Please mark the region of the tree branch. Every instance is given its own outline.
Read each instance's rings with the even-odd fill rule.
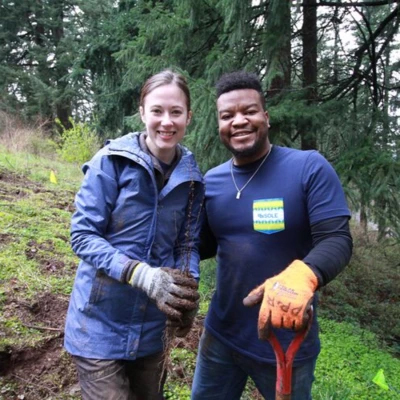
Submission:
[[[369,40],[364,43],[355,53],[357,57],[363,53],[369,46],[373,40],[374,40],[381,34],[388,24],[390,22],[399,14],[399,7],[395,7],[397,8],[385,18],[375,31],[370,37]]]
[[[344,2],[346,3],[341,2],[325,1],[321,0],[320,2],[315,5],[305,5],[303,2],[300,6],[307,7],[332,6],[339,7],[348,7],[367,6],[365,7],[374,6],[379,6],[397,3],[400,3],[400,0],[394,0],[390,2],[391,1],[385,0],[370,1],[364,2],[366,1],[354,2]]]
[[[352,75],[346,79],[330,94],[326,100],[330,100],[337,97],[341,98],[352,89],[361,82],[365,75],[371,71],[371,66],[361,73],[360,70],[364,53],[375,40],[384,30],[391,21],[399,15],[400,8],[396,6],[396,9],[390,14],[384,20],[367,40],[355,51],[356,61],[353,71]],[[393,30],[389,36],[381,47],[377,55],[376,59],[379,59],[384,49],[390,42],[390,38],[392,38],[394,34]],[[398,27],[399,21],[398,19],[396,22],[396,27]]]
[[[26,327],[30,329],[43,330],[54,331],[58,332],[62,332],[62,329],[58,328],[49,327],[45,326],[41,326],[26,324],[22,324]]]

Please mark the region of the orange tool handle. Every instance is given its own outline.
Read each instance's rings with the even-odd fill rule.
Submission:
[[[267,339],[272,346],[275,353],[277,364],[276,396],[276,400],[291,400],[292,367],[295,356],[307,334],[312,324],[313,311],[311,307],[309,313],[309,318],[307,326],[302,330],[297,333],[287,349],[286,354],[283,350],[282,347],[271,328],[268,333]]]

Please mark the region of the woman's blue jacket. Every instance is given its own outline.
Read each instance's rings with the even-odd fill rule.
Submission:
[[[81,260],[78,267],[68,310],[65,331],[65,347],[69,353],[82,357],[98,359],[122,359],[131,360],[158,352],[163,350],[162,336],[165,325],[165,317],[143,291],[133,288],[124,282],[123,272],[127,262],[134,260],[144,261],[154,267],[188,268],[195,278],[199,277],[198,239],[200,227],[200,217],[204,194],[204,186],[202,176],[191,152],[180,145],[182,156],[162,190],[158,192],[151,157],[140,149],[138,133],[132,133],[116,140],[112,140],[87,163],[83,165],[84,179],[75,200],[76,210],[72,218],[71,237],[72,248]]]

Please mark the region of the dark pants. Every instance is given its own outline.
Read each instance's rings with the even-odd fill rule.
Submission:
[[[162,371],[163,353],[158,353],[153,355],[132,361],[120,360],[104,360],[90,359],[73,356],[77,368],[81,390],[82,400],[163,400],[163,388],[166,378],[166,371]]]
[[[244,390],[248,377],[252,378],[263,398],[269,400],[275,399],[276,385],[276,367],[265,363],[258,362],[235,351],[221,342],[206,330],[202,333],[192,389],[192,400],[239,400]],[[304,365],[294,368],[292,372],[292,400],[311,400],[311,391],[314,375],[316,360],[306,361]]]

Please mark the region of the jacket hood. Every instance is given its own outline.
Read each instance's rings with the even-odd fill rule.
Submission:
[[[143,151],[140,146],[139,139],[141,132],[133,132],[116,139],[110,139],[106,141],[106,148],[109,154],[124,156],[142,165],[147,168],[152,168],[152,164],[150,156]],[[178,169],[183,168],[190,172],[191,170],[192,179],[202,181],[202,175],[198,167],[193,154],[190,150],[178,143],[178,145],[182,153],[182,157],[178,165]]]

